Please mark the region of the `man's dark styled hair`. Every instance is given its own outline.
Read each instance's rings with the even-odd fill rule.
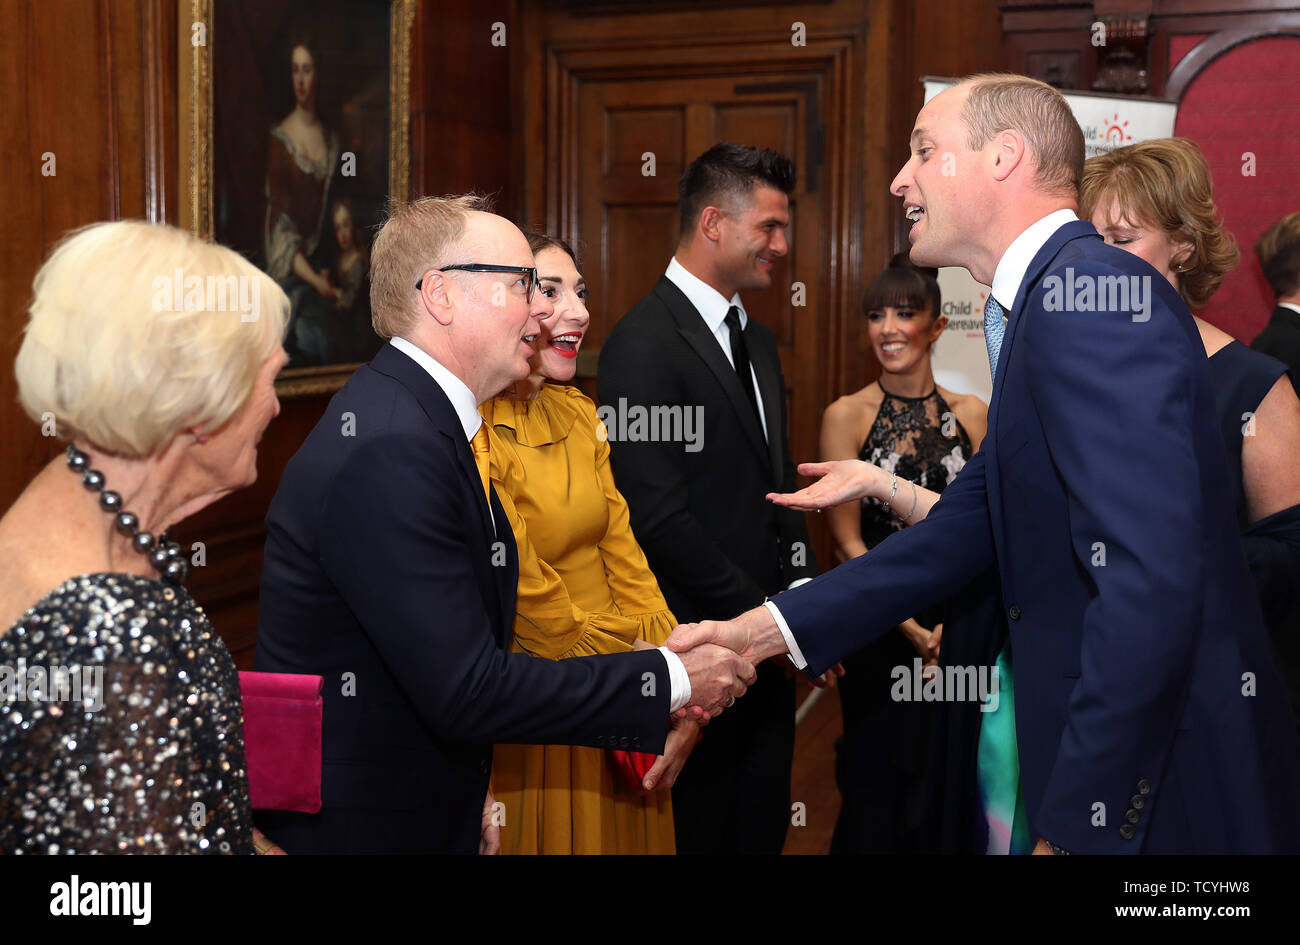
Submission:
[[[795,170],[793,161],[775,151],[727,142],[714,146],[697,157],[686,169],[679,184],[678,201],[682,237],[693,230],[702,212],[707,206],[720,204],[724,196],[744,196],[760,185],[769,186],[788,195],[794,190]]]

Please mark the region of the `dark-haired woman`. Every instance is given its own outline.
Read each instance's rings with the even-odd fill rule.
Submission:
[[[288,63],[295,101],[294,109],[270,131],[266,185],[267,207],[264,230],[265,269],[285,290],[291,302],[291,322],[286,345],[290,353],[292,366],[328,364],[336,359],[332,341],[339,318],[340,289],[330,284],[327,267],[312,268],[325,226],[330,184],[340,151],[338,139],[322,120],[317,110],[318,64],[311,39],[303,37],[293,42]]]
[[[586,286],[570,247],[555,238],[529,233],[541,290],[551,299],[555,313],[542,321],[530,377],[480,407],[492,433],[492,478],[516,538],[520,567],[512,650],[550,659],[623,652],[662,645],[676,623],[630,527],[627,504],[614,485],[607,438],[592,401],[571,385],[578,351],[590,322]],[[659,758],[640,756],[640,768],[628,757],[594,748],[562,745],[499,745],[494,754],[492,793],[505,812],[500,834],[501,853],[675,853],[670,788],[699,735],[696,723],[678,720]],[[632,788],[627,770],[634,770],[638,785]]]
[[[931,350],[946,325],[934,271],[917,269],[901,253],[865,292],[866,337],[883,370],[879,380],[832,403],[824,413],[821,435],[822,460],[862,459],[890,474],[890,502],[848,503],[826,511],[840,561],[859,556],[916,517],[917,488],[940,494],[979,446],[986,429],[986,405],[973,395],[961,395],[937,387],[931,365]],[[936,660],[943,613],[938,607],[900,625],[899,630],[844,660],[845,675],[839,684],[845,732],[838,746],[837,778],[843,801],[832,845],[832,853],[907,852],[919,849],[922,820],[920,781],[928,748],[930,715],[924,702],[893,700],[897,666],[911,669],[916,658],[929,665]]]

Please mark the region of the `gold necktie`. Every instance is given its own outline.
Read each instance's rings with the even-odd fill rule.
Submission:
[[[490,466],[490,450],[488,428],[485,421],[480,427],[471,442],[475,463],[478,470],[488,504],[491,505],[489,472]]]

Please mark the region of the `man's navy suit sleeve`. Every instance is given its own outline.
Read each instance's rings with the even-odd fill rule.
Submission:
[[[461,505],[474,496],[456,480],[462,474],[450,446],[403,433],[379,435],[356,447],[337,473],[320,512],[321,559],[327,574],[354,612],[370,642],[426,726],[440,739],[457,742],[565,743],[660,752],[664,744],[669,712],[670,683],[664,655],[655,651],[551,661],[506,652],[497,642],[477,581]]]
[[[1195,429],[1192,373],[1205,356],[1195,332],[1159,293],[1153,277],[1146,277],[1152,305],[1145,321],[1128,311],[1064,311],[1061,304],[1046,309],[1042,282],[1026,299],[1016,357],[1028,361],[1030,389],[1051,460],[1066,487],[1071,546],[1078,566],[1095,588],[1083,617],[1080,675],[1068,703],[1066,723],[1036,823],[1039,834],[1071,852],[1137,852],[1150,817],[1144,815],[1134,842],[1124,842],[1117,831],[1095,829],[1096,804],[1103,803],[1111,824],[1123,816],[1140,779],[1157,780],[1166,767],[1198,644],[1202,583],[1216,577],[1205,572],[1205,501]],[[1093,260],[1074,260],[1074,283],[1116,276],[1128,280],[1131,274]]]
[[[808,663],[806,673],[817,677],[841,658],[875,640],[926,607],[951,595],[995,562],[985,479],[986,449],[976,453],[947,488],[924,521],[886,538],[868,553],[845,563],[808,583],[773,598]]]

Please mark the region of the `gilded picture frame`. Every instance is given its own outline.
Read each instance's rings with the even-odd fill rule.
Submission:
[[[410,100],[411,30],[418,0],[371,0],[369,4],[335,0],[303,5],[300,0],[259,0],[242,7],[238,0],[178,0],[178,223],[182,228],[240,251],[284,285],[294,307],[285,346],[293,359],[275,382],[279,397],[327,394],[337,390],[379,342],[369,330],[366,237],[377,226],[389,201],[406,202],[410,193]],[[374,147],[386,85],[386,176]],[[318,105],[318,90],[334,91],[336,122]],[[274,100],[290,113],[275,125]],[[316,170],[318,194],[304,168]],[[314,141],[321,155],[314,163],[309,148]],[[299,70],[310,71],[304,87]]]

